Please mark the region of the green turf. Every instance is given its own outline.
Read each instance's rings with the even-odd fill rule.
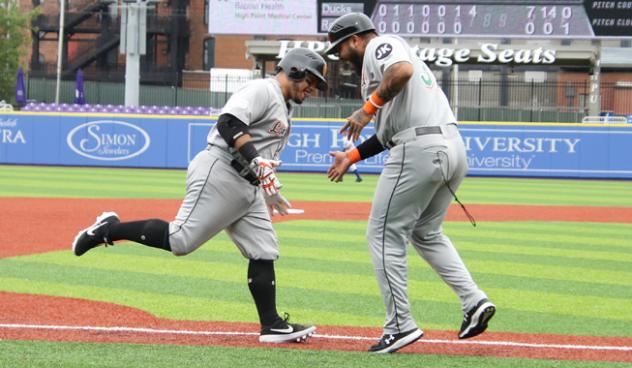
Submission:
[[[155,170],[54,167],[21,166],[0,166],[0,196],[64,197],[171,198],[179,199],[184,195],[186,171],[182,170]],[[487,203],[607,206],[632,206],[632,181],[534,179],[508,178],[467,178],[459,192],[460,198],[467,203]],[[335,184],[328,181],[324,174],[310,174],[280,173],[279,176],[284,185],[284,192],[290,200],[338,201],[371,201],[377,177],[373,175],[364,175],[365,180],[360,184],[350,180]]]
[[[448,222],[444,226],[479,285],[492,297],[499,310],[490,327],[492,331],[632,337],[632,224],[559,222],[480,222],[476,228],[465,222]],[[128,244],[95,249],[79,259],[67,251],[0,259],[0,291],[66,296],[132,306],[164,318],[189,320],[256,321],[256,313],[245,281],[247,262],[223,233],[195,252],[179,259],[164,251]],[[277,263],[278,309],[290,312],[293,320],[330,325],[381,326],[384,313],[365,239],[366,221],[322,221],[300,220],[275,224],[281,244],[281,258]],[[0,341],[0,366],[24,366],[22,356],[30,367],[62,367],[193,366],[252,366],[330,366],[369,367],[375,366],[562,367],[625,366],[611,364],[401,355],[385,358],[353,353],[195,347],[83,344]],[[126,198],[182,198],[185,171],[0,166],[0,196]],[[607,181],[487,178],[467,178],[458,194],[465,203],[487,203],[610,206],[632,206],[632,181]],[[426,329],[457,330],[462,317],[457,298],[410,247],[409,252],[410,276],[409,291],[415,319]],[[329,183],[324,175],[281,173],[285,195],[294,200],[343,201],[370,201],[377,177],[366,174],[364,182]]]
[[[166,368],[179,367],[195,368],[200,367],[228,368],[241,367],[261,367],[290,368],[301,367],[336,368],[340,367],[351,368],[417,367],[430,368],[469,368],[473,367],[482,368],[589,368],[593,367],[612,368],[630,367],[627,363],[613,363],[539,360],[520,359],[446,356],[401,354],[387,355],[371,355],[359,352],[317,351],[274,348],[242,348],[162,345],[73,343],[59,343],[28,341],[0,341],[0,367],[58,368],[104,367]]]
[[[500,331],[615,336],[632,336],[632,290],[632,247],[623,234],[632,234],[632,225],[582,223],[580,232],[579,224],[571,223],[567,232],[563,223],[512,222],[485,222],[475,229],[465,223],[447,223],[445,228],[459,248],[471,272],[502,310],[494,321],[493,330]],[[96,249],[80,258],[63,251],[0,260],[0,290],[67,296],[124,304],[148,311],[163,318],[205,320],[256,321],[253,306],[245,284],[246,262],[226,235],[221,234],[188,257],[176,258],[166,252],[132,244]],[[279,223],[276,228],[281,240],[281,259],[278,263],[279,307],[292,313],[295,318],[321,324],[379,326],[384,316],[368,252],[363,239],[364,221],[347,222],[344,231],[339,222],[303,220]],[[460,321],[459,306],[454,295],[411,248],[409,255],[410,271],[409,293],[415,317],[424,328],[454,330]],[[607,232],[620,234],[610,239],[602,239]],[[552,231],[554,227],[564,235],[558,236]]]

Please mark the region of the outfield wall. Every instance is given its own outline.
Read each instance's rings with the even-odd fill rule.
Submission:
[[[194,155],[206,146],[206,135],[215,122],[214,118],[194,116],[113,115],[100,114],[8,112],[0,114],[0,164],[60,165],[165,168],[185,168]],[[632,124],[597,124],[485,123],[462,122],[460,127],[466,146],[471,175],[486,176],[566,177],[571,178],[632,178]],[[325,172],[331,163],[328,151],[342,149],[342,141],[337,132],[344,121],[339,119],[294,119],[287,147],[283,153],[281,171]],[[363,172],[379,172],[387,157],[386,151],[358,164]],[[373,129],[370,125],[363,132],[365,138],[373,134]]]

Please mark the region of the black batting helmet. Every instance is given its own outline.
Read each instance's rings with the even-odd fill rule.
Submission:
[[[328,33],[328,37],[331,44],[326,51],[326,54],[331,54],[337,52],[340,44],[342,42],[353,35],[369,31],[374,31],[375,27],[370,18],[365,14],[355,12],[357,13],[349,13],[341,16],[334,21],[330,27]]]
[[[315,76],[319,81],[317,88],[320,90],[327,90],[327,82],[324,76],[326,73],[326,63],[322,56],[312,50],[305,48],[295,48],[290,50],[289,50],[276,67],[277,71],[283,70],[290,79],[298,81],[303,80],[306,76],[306,72],[309,72]]]

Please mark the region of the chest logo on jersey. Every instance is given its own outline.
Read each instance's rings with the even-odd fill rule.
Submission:
[[[284,136],[287,130],[287,128],[285,124],[284,124],[280,121],[276,121],[268,131],[271,134],[273,134],[277,136]]]
[[[428,76],[422,73],[421,76],[422,81],[425,86],[428,87],[432,87],[433,83],[432,79]]]
[[[381,60],[387,57],[392,53],[393,47],[391,44],[387,43],[383,43],[377,47],[375,52],[375,56],[377,60]]]

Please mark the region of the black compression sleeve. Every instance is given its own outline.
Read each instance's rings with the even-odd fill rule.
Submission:
[[[259,154],[254,145],[252,142],[248,141],[239,148],[239,151],[242,156],[248,161],[246,162],[251,162],[255,157],[259,156]]]
[[[234,147],[235,140],[248,132],[248,126],[243,122],[239,119],[233,115],[225,113],[219,116],[217,124],[217,128],[219,133],[222,137],[227,143],[229,147]]]
[[[363,160],[378,154],[386,149],[382,145],[375,134],[368,139],[361,143],[357,148],[360,154],[361,159]]]

